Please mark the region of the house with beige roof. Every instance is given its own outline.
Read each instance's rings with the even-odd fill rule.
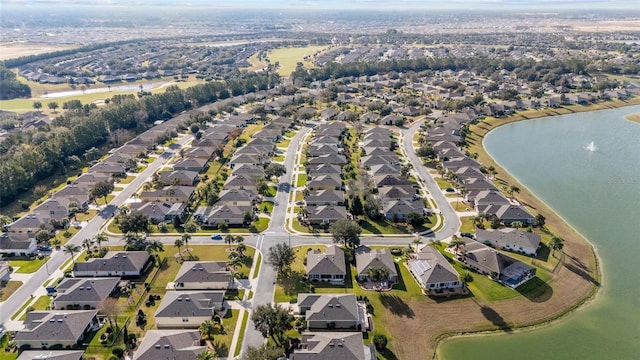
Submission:
[[[389,274],[386,281],[393,284],[397,281],[398,273],[392,256],[388,249],[372,249],[364,245],[360,245],[355,251],[357,277],[359,281],[371,281],[368,272],[370,268],[377,267],[385,268]]]
[[[191,331],[179,330],[148,330],[133,356],[133,360],[159,360],[163,359],[180,360],[193,360],[197,358],[197,355],[207,350],[207,346],[202,341],[200,332],[196,330]]]
[[[453,289],[462,287],[462,283],[459,278],[458,273],[442,254],[437,250],[430,246],[423,246],[421,250],[417,252],[415,259],[408,260],[407,265],[411,273],[420,286],[424,289],[430,291],[439,291],[445,289]]]

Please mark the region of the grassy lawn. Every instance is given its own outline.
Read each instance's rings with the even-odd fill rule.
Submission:
[[[275,197],[277,192],[277,186],[269,186],[269,189],[266,195],[264,196],[271,197]]]
[[[452,184],[441,177],[434,177],[434,179],[440,188],[444,190],[448,188],[453,188]]]
[[[0,302],[7,300],[23,283],[20,281],[15,281],[11,280],[13,281],[8,281],[5,286],[3,286],[0,290]]]
[[[1,351],[0,354],[0,360],[14,360],[18,357],[18,353],[17,351],[13,352],[8,352],[3,350],[8,346],[9,342],[9,335],[7,332],[0,340],[0,347],[3,351]]]
[[[284,162],[285,158],[285,156],[283,155],[279,155],[272,157],[272,160],[275,162]]]
[[[286,139],[286,138],[276,143],[277,147],[281,148],[286,149],[288,148],[291,141],[290,139]]]
[[[98,205],[105,205],[105,198],[103,197],[95,199],[95,203]],[[114,199],[116,195],[110,194],[106,197],[106,203],[108,203]]]
[[[475,233],[475,227],[472,221],[472,217],[470,216],[465,216],[460,218],[461,222],[460,232]]]
[[[32,273],[38,270],[43,266],[45,262],[45,258],[41,259],[36,258],[32,260],[28,259],[12,260],[9,261],[10,266],[14,268],[16,273]]]
[[[270,220],[270,218],[264,217],[259,217],[259,219],[258,220],[253,222],[252,225],[253,226],[255,227],[256,232],[260,232],[264,231],[268,228]]]
[[[248,321],[249,316],[249,312],[245,311],[243,311],[243,315],[241,325],[239,331],[239,335],[236,346],[234,350],[234,357],[237,357],[240,353],[242,346],[243,339],[246,329]]]
[[[270,201],[263,201],[258,207],[261,212],[268,213],[272,213],[273,209],[274,203]]]
[[[299,220],[296,217],[294,220],[293,218],[293,222],[292,226],[294,230],[305,233],[310,233],[309,228],[300,224]]]
[[[307,175],[303,173],[299,173],[298,175],[297,173],[296,187],[302,187],[306,185],[307,181]]]
[[[215,176],[218,174],[223,165],[219,160],[214,160],[216,161],[208,162],[209,166],[206,172],[206,174],[210,176],[210,177]]]
[[[473,210],[468,204],[464,203],[461,201],[452,201],[454,202],[450,202],[450,204],[454,210],[461,212],[469,211]]]
[[[251,67],[247,68],[247,70],[252,71],[258,70],[264,68],[267,64],[263,61],[258,59],[258,54],[259,56],[260,52],[257,52],[249,58],[248,61],[251,65]]]
[[[312,61],[306,60],[305,57],[312,55],[326,48],[326,46],[306,46],[304,47],[285,47],[276,49],[269,51],[268,56],[269,59],[272,64],[279,63],[280,66],[277,71],[282,76],[289,76],[295,69],[298,62],[302,62],[306,68],[313,67]]]
[[[290,131],[289,131],[284,134],[285,137],[291,138],[295,136],[296,135],[296,131],[292,131],[294,130]]]
[[[52,299],[48,296],[44,295],[45,296],[40,296],[33,305],[30,306],[34,308],[34,310],[46,310],[50,304]],[[26,319],[27,313],[25,312],[20,318],[19,320],[24,321],[22,320]]]
[[[300,191],[296,191],[295,199],[295,203],[296,202],[304,200],[304,196],[302,192]]]
[[[26,301],[11,317],[12,320],[14,320],[18,315],[21,312],[26,308],[27,308],[30,301]]]
[[[97,215],[98,211],[99,210],[88,210],[85,212],[76,214],[76,220],[79,221],[88,221],[92,219]]]
[[[126,178],[122,178],[118,180],[118,183],[123,184],[128,184],[132,182],[136,177],[132,175],[128,175]]]
[[[257,258],[255,261],[255,265],[253,274],[252,274],[251,278],[257,278],[258,275],[260,270],[262,257],[261,253],[258,253]]]
[[[254,124],[250,124],[246,127],[238,138],[239,139],[243,139],[247,142],[248,142],[252,139],[253,135],[262,129],[265,125],[266,124],[261,123],[258,123]]]
[[[411,231],[406,227],[404,225],[396,224],[386,219],[374,221],[374,220],[368,218],[364,218],[359,221],[362,228],[362,235],[371,234],[406,234]]]

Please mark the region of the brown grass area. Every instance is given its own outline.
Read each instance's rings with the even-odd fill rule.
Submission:
[[[393,340],[390,347],[397,359],[423,359],[436,357],[435,350],[438,342],[446,337],[484,331],[499,330],[507,333],[516,328],[542,324],[557,318],[578,307],[593,296],[599,285],[600,277],[597,258],[590,244],[561,218],[523,186],[519,185],[521,192],[516,196],[519,201],[526,204],[534,214],[541,213],[546,217],[546,226],[553,234],[558,234],[566,241],[561,259],[556,267],[551,279],[545,284],[540,281],[539,288],[514,299],[492,302],[474,298],[467,298],[451,300],[435,300],[428,297],[421,299],[403,299],[409,311],[402,314],[394,313],[385,308],[376,310],[376,316],[380,316],[385,329]],[[470,151],[479,153],[479,160],[486,166],[493,165],[498,171],[498,177],[509,184],[517,184],[517,181],[496,164],[482,148],[482,137],[491,130],[501,125],[521,120],[568,113],[618,107],[640,103],[640,97],[625,102],[619,101],[604,102],[591,106],[567,107],[524,112],[505,118],[486,120],[471,128],[472,132]]]
[[[60,45],[44,44],[22,43],[2,43],[0,46],[2,48],[2,52],[0,54],[0,60],[4,60],[16,58],[24,56],[41,54],[51,52],[62,50],[69,49],[77,47],[78,46]]]
[[[640,113],[635,113],[637,114],[632,114],[625,117],[627,120],[632,121],[638,123],[640,123]]]

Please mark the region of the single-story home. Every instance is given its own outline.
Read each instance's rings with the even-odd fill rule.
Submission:
[[[24,323],[24,329],[17,332],[14,340],[19,348],[48,348],[56,345],[66,347],[73,347],[80,344],[85,338],[87,334],[100,328],[100,324],[97,319],[97,310],[78,310],[69,312],[61,313],[57,311],[34,311],[27,313]]]
[[[110,251],[102,258],[93,258],[89,259],[85,262],[76,262],[73,268],[72,273],[74,277],[112,277],[116,276],[125,277],[138,277],[144,273],[153,260],[148,251]]]
[[[7,232],[3,233],[0,233],[0,255],[8,255],[12,254],[16,256],[30,256],[36,253],[37,249],[37,243],[34,237],[34,233],[18,233]]]
[[[200,332],[197,330],[188,331],[182,330],[148,330],[133,356],[133,360],[160,360],[164,359],[179,360],[192,360],[197,358],[198,354],[206,351],[207,347],[202,341]]]
[[[505,229],[493,230],[476,229],[476,241],[489,245],[495,248],[524,253],[531,256],[536,256],[539,245],[540,247],[541,236],[536,234],[512,228],[503,228]]]
[[[46,350],[42,349],[40,350],[29,350],[21,352],[17,359],[18,360],[84,360],[84,350]]]
[[[313,332],[303,334],[297,346],[289,356],[289,360],[314,360],[329,359],[352,360],[370,360],[376,358],[375,349],[371,346],[364,345],[363,340],[362,333],[356,332]]]
[[[216,311],[221,311],[224,306],[224,291],[167,291],[154,315],[157,328],[198,328],[203,321],[211,320]]]
[[[493,279],[514,289],[536,276],[536,268],[500,252],[490,247],[471,239],[464,239],[465,243],[464,248],[465,250],[460,258],[465,265],[483,274],[489,275]]]
[[[329,281],[333,283],[343,284],[346,277],[346,265],[344,251],[336,245],[332,245],[327,247],[324,253],[311,249],[306,255],[306,271],[308,279],[314,281]]]
[[[173,283],[176,290],[224,290],[232,287],[233,280],[230,272],[227,268],[226,262],[222,261],[185,261],[180,268]]]
[[[373,281],[370,277],[369,270],[372,268],[383,268],[388,271],[388,275],[387,279],[383,280],[392,284],[397,281],[398,274],[395,263],[391,254],[388,249],[372,249],[364,245],[360,245],[355,251],[357,277],[359,281]]]
[[[314,206],[308,208],[309,213],[307,219],[310,224],[321,225],[327,225],[334,221],[343,220],[347,220],[347,215],[346,208],[342,206],[321,205],[323,206]]]
[[[62,282],[55,287],[56,295],[52,300],[53,308],[58,309],[84,308],[86,310],[98,308],[101,302],[113,295],[116,290],[121,279],[118,277],[109,277],[105,278],[64,278]]]
[[[298,295],[298,306],[300,314],[304,316],[307,323],[307,327],[311,329],[347,329],[360,330],[358,327],[365,321],[361,317],[361,313],[356,298],[355,294],[320,294],[302,293]]]
[[[462,287],[462,283],[459,278],[457,272],[453,267],[440,252],[429,245],[421,247],[423,248],[416,254],[416,258],[408,261],[407,265],[410,271],[420,286],[424,289],[432,291],[447,289],[453,289]]]

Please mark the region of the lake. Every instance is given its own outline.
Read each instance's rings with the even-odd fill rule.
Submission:
[[[443,343],[438,351],[441,359],[640,359],[640,124],[623,119],[625,115],[640,112],[640,105],[622,108],[551,117],[512,123],[493,130],[485,137],[484,146],[493,158],[593,244],[599,256],[603,275],[601,288],[593,301],[577,311],[547,327],[514,333],[456,338]],[[592,140],[598,149],[592,152],[585,149]]]

